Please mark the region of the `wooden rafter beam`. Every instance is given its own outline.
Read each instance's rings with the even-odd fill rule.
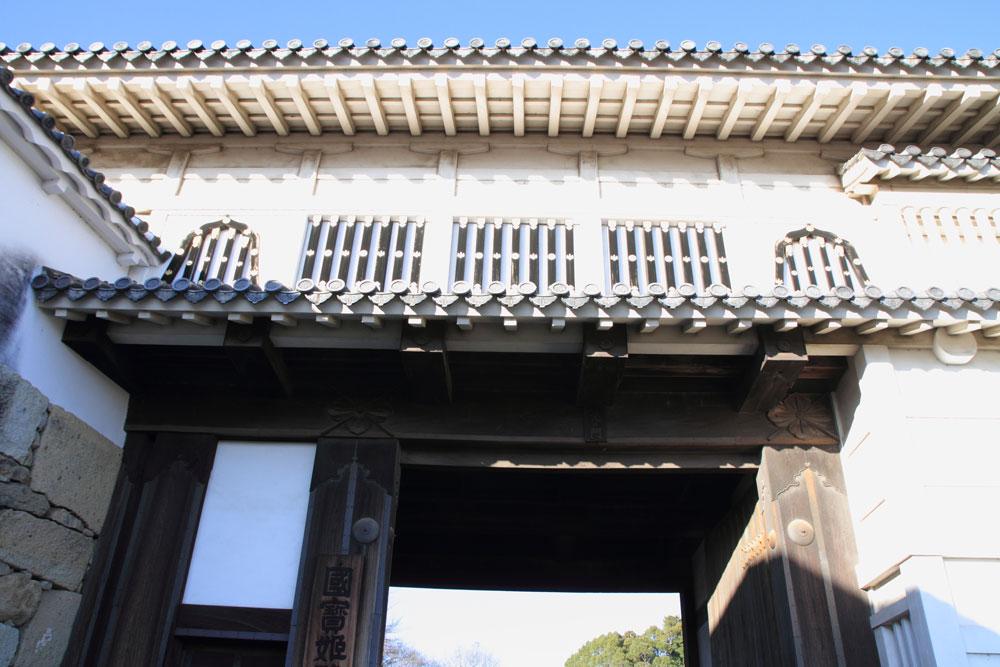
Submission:
[[[249,86],[252,93],[277,134],[281,136],[287,136],[289,133],[288,125],[281,110],[277,106],[273,94],[262,76],[250,76]]]
[[[697,133],[699,125],[703,116],[707,102],[712,90],[711,82],[705,80],[700,80],[695,83],[695,91],[690,110],[685,125],[683,132],[683,139],[693,139]]]
[[[871,112],[854,132],[850,141],[856,144],[863,143],[892,110],[905,98],[906,92],[903,86],[894,83],[888,90],[884,98],[877,103]]]
[[[280,352],[273,344],[270,337],[271,321],[258,317],[250,324],[227,321],[223,345],[226,354],[242,381],[262,395],[269,396],[289,396],[293,393],[290,377]]]
[[[225,133],[225,129],[219,120],[217,116],[208,105],[204,96],[195,86],[190,77],[178,79],[177,89],[188,104],[213,136],[221,137]]]
[[[401,100],[406,117],[409,129],[412,136],[418,136],[422,134],[422,126],[418,108],[416,102],[416,97],[411,77],[407,75],[401,75],[398,79]]]
[[[554,78],[550,80],[550,87],[548,125],[548,136],[553,137],[558,136],[560,127],[561,111],[563,92],[563,78]]]
[[[860,83],[854,83],[849,86],[845,95],[818,135],[818,143],[828,143],[833,139],[868,93],[867,85]]]
[[[921,144],[928,145],[948,130],[955,121],[971,106],[978,102],[984,92],[980,88],[968,87],[963,91],[962,95],[951,103],[933,123],[929,126],[920,140]]]
[[[513,124],[514,136],[521,137],[525,135],[525,78],[523,74],[515,74],[511,80],[512,88]]]
[[[229,89],[224,80],[220,77],[212,81],[210,85],[220,102],[233,119],[242,132],[247,136],[255,136],[257,131],[247,112],[243,107],[236,95]]]
[[[482,136],[489,136],[491,130],[490,125],[489,105],[488,100],[487,82],[486,75],[475,75],[473,79],[475,102],[479,134]]]
[[[29,91],[38,93],[43,97],[45,102],[68,118],[66,119],[87,137],[94,138],[98,137],[98,131],[94,124],[87,119],[86,115],[74,106],[72,102],[61,93],[53,82],[48,79],[44,79],[29,87]]]
[[[745,80],[741,80],[738,85],[733,97],[719,125],[716,136],[720,140],[725,140],[729,138],[735,126],[739,119],[751,91],[751,83]]]
[[[970,142],[977,136],[984,131],[987,125],[1000,116],[1000,94],[997,97],[983,105],[975,117],[956,133],[950,143],[954,145],[962,145]]]
[[[153,121],[152,117],[141,105],[137,98],[128,89],[121,79],[111,79],[108,83],[107,89],[123,108],[150,137],[158,137],[162,134],[160,127]]]
[[[616,130],[616,137],[623,138],[627,136],[636,104],[640,81],[638,77],[628,77],[625,82],[626,86],[622,105]]]
[[[424,327],[414,327],[407,324],[403,326],[400,348],[403,368],[408,380],[411,397],[417,402],[450,403],[452,396],[452,385],[451,372],[445,342],[446,323],[442,320],[428,321]]]
[[[800,328],[781,333],[766,325],[758,328],[759,345],[753,361],[750,366],[737,396],[737,408],[740,413],[765,413],[783,400],[797,380],[801,372],[808,362],[803,336]]]
[[[628,356],[627,345],[627,333],[624,325],[616,325],[610,329],[602,331],[587,323],[584,327],[581,367],[577,393],[577,403],[584,406],[600,406],[612,404],[623,376]]]
[[[287,84],[288,91],[291,98],[309,133],[314,136],[319,136],[322,132],[322,128],[315,110],[313,107],[307,92],[304,88],[301,81],[295,77],[291,77]]]
[[[828,95],[831,87],[823,81],[815,86],[811,94],[798,113],[793,119],[787,129],[784,137],[787,142],[794,142],[800,137],[821,107]]]
[[[675,96],[678,85],[677,79],[672,78],[664,78],[660,99],[654,117],[650,132],[650,137],[654,139],[661,137]]]
[[[595,131],[596,123],[602,91],[603,91],[604,81],[603,77],[595,77],[590,79],[589,84],[587,103],[584,118],[582,132],[582,137],[592,137]]]
[[[90,108],[113,133],[120,138],[127,138],[129,134],[129,129],[118,115],[111,109],[106,100],[97,93],[87,80],[79,79],[74,82],[74,91]]]
[[[934,106],[940,101],[944,93],[943,87],[938,84],[929,84],[922,95],[909,107],[895,124],[886,137],[886,141],[892,143],[897,142]]]
[[[435,83],[445,134],[448,136],[455,136],[457,131],[452,107],[451,94],[447,75],[439,74],[435,76]]]
[[[137,375],[128,360],[127,356],[122,354],[120,349],[109,338],[107,332],[109,321],[101,319],[87,319],[83,321],[67,321],[62,336],[62,342],[77,354],[127,391],[134,391],[138,389],[137,378],[142,376]]]
[[[354,121],[347,106],[342,88],[337,77],[332,75],[328,75],[323,78],[323,83],[338,120],[345,135],[349,136],[354,135],[356,130]]]
[[[141,84],[141,88],[151,100],[153,104],[181,136],[188,137],[192,136],[193,132],[191,125],[186,121],[173,105],[172,99],[161,89],[156,81],[152,79],[144,79]]]
[[[762,141],[771,127],[782,107],[791,89],[791,85],[787,81],[779,80],[774,84],[774,89],[764,110],[758,119],[751,133],[751,141]]]

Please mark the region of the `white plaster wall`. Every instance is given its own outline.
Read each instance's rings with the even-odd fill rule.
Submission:
[[[844,446],[842,454],[859,552],[859,580],[869,588],[876,609],[911,591],[923,609],[938,664],[990,664],[988,660],[1000,660],[1000,608],[997,588],[1000,584],[1000,532],[995,512],[1000,503],[1000,352],[981,350],[967,366],[941,365],[930,349],[892,349],[880,346],[863,346],[853,361],[835,396]]]
[[[60,198],[43,193],[36,176],[4,142],[0,141],[0,176],[3,180],[5,195],[0,220],[0,252],[8,257],[25,256],[36,265],[46,265],[83,276],[97,275],[111,279],[122,276],[123,268],[117,264],[115,255],[98,237]],[[0,358],[33,384],[54,403],[77,415],[114,442],[122,445],[124,438],[122,429],[127,403],[127,393],[61,343],[63,322],[44,314],[35,307],[32,295],[27,294],[12,335],[1,344]]]

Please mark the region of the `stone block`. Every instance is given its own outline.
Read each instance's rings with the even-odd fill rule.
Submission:
[[[50,510],[50,504],[44,495],[32,491],[29,487],[22,484],[10,482],[0,482],[0,508],[6,508],[22,510],[34,514],[43,516]]]
[[[0,559],[17,568],[27,570],[40,578],[46,579],[64,588],[76,590],[82,581],[92,554],[94,540],[88,537],[49,520],[38,518],[24,512],[13,510],[2,510],[0,514]]]
[[[20,626],[27,622],[34,614],[39,604],[42,594],[42,588],[39,582],[33,580],[27,572],[19,572],[0,577],[0,622],[10,622],[16,626]]]
[[[47,518],[71,529],[83,532],[87,529],[82,522],[68,511],[62,508],[55,508],[48,514]]]
[[[81,595],[67,591],[53,590],[44,593],[37,612],[30,622],[21,629],[22,641],[14,665],[16,667],[51,667],[60,663],[68,645],[73,623],[80,603]]]
[[[17,651],[20,633],[17,629],[9,625],[4,624],[0,624],[0,667],[9,667],[12,663]]]
[[[122,450],[80,419],[56,406],[52,406],[49,418],[34,456],[31,484],[33,489],[45,494],[52,504],[67,508],[83,520],[89,528],[100,533],[114,488],[122,456]]]
[[[31,447],[39,428],[44,420],[48,404],[48,399],[32,385],[6,365],[0,364],[0,451],[21,463],[26,463],[30,460]]]
[[[12,481],[26,483],[30,482],[30,469],[16,462],[12,459],[6,456],[0,455],[0,480],[5,481]]]

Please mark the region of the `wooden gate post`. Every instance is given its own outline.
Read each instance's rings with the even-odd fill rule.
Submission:
[[[395,510],[399,481],[399,444],[392,439],[324,438],[318,442],[295,602],[292,614],[287,667],[376,667],[380,664],[385,625]]]
[[[791,652],[790,664],[803,665],[874,666],[878,664],[873,635],[868,621],[869,611],[863,592],[858,587],[855,572],[857,557],[839,453],[822,448],[784,447],[764,447],[757,483],[769,552],[766,560],[772,590],[778,634],[782,637],[785,650]]]

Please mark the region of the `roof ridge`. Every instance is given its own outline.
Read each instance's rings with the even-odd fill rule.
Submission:
[[[84,178],[89,182],[96,194],[117,211],[128,225],[133,228],[158,259],[163,260],[170,256],[170,252],[165,251],[160,247],[161,239],[150,231],[148,223],[136,216],[135,209],[122,201],[122,193],[105,184],[105,177],[103,173],[90,168],[90,158],[75,148],[75,138],[70,134],[56,128],[55,118],[49,114],[36,108],[34,95],[11,85],[14,77],[12,70],[0,64],[0,88],[20,106],[73,163]]]

